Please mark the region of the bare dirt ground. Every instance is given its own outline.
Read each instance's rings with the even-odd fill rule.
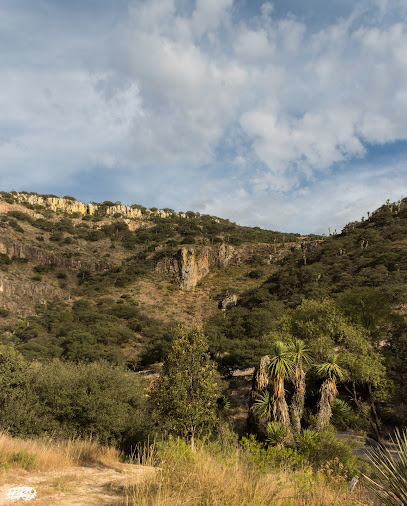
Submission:
[[[135,484],[148,475],[155,472],[154,467],[120,464],[113,468],[109,467],[74,467],[65,469],[61,471],[35,472],[20,472],[12,477],[9,473],[1,482],[8,481],[0,486],[0,505],[25,504],[40,506],[68,506],[119,505],[123,503],[123,488]],[[15,487],[33,487],[37,491],[36,498],[28,501],[22,499],[14,500],[6,498],[9,489]]]

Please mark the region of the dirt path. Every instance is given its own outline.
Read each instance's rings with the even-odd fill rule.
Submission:
[[[2,484],[0,488],[0,505],[25,504],[32,506],[53,505],[67,506],[120,505],[123,500],[123,487],[130,486],[136,483],[155,472],[153,467],[120,464],[114,468],[74,467],[65,469],[61,471],[37,472],[19,472],[17,476],[6,476],[7,483]],[[36,489],[37,495],[35,499],[27,501],[21,500],[12,500],[6,498],[8,490],[13,487],[32,487]]]

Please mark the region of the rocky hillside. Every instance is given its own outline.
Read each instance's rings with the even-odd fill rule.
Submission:
[[[85,304],[94,315],[90,320],[111,319],[115,311],[115,327],[103,343],[95,336],[96,347],[105,354],[114,349],[118,361],[133,359],[153,340],[161,339],[174,324],[196,321],[202,324],[212,315],[236,304],[242,293],[261,284],[276,268],[279,261],[290,251],[311,239],[294,234],[287,234],[236,225],[227,220],[192,212],[176,213],[171,210],[146,209],[139,205],[129,206],[111,202],[84,204],[69,196],[39,195],[30,193],[2,192],[0,196],[0,310],[4,325],[3,342],[13,341],[29,355],[38,356],[55,347],[54,354],[58,356],[66,351],[66,345],[57,342],[53,330],[42,325],[44,318],[56,320],[63,307],[68,319],[78,320],[81,331],[92,333],[92,325],[82,321],[77,309]],[[136,322],[117,314],[117,307],[126,307]],[[74,326],[70,323],[70,329],[59,330],[69,334]],[[22,332],[20,326],[30,327]],[[124,332],[125,337],[114,337]]]

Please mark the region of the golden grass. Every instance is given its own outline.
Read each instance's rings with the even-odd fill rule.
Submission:
[[[89,438],[85,440],[76,439],[70,440],[36,439],[28,439],[14,438],[4,433],[0,433],[0,468],[5,472],[11,469],[40,470],[38,471],[58,470],[73,466],[113,466],[119,462],[120,454],[117,449],[110,447],[103,447]]]
[[[352,506],[373,504],[368,498],[364,490],[360,488],[349,494],[347,489],[348,485],[345,479],[321,472],[313,472],[309,467],[295,472],[286,470],[273,470],[262,472],[254,466],[247,466],[239,456],[238,452],[234,455],[214,455],[203,446],[195,452],[180,454],[178,449],[171,456],[171,452],[164,452],[161,471],[146,476],[142,482],[128,486],[124,492],[123,505],[131,506],[193,506],[197,505],[226,506],[234,504],[241,506],[264,506],[268,505],[295,506]]]

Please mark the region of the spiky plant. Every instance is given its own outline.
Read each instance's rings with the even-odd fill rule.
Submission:
[[[264,418],[267,420],[271,420],[273,416],[273,405],[269,390],[260,393],[255,401],[253,406],[253,410],[256,416],[260,418]]]
[[[334,426],[338,429],[342,429],[349,425],[350,420],[352,417],[353,413],[352,409],[349,404],[341,399],[336,398],[333,405],[332,410],[332,422]]]
[[[385,506],[402,506],[407,504],[407,430],[400,431],[396,428],[394,437],[392,441],[396,446],[395,456],[390,450],[385,447],[379,447],[369,456],[376,475],[374,480],[364,475],[365,483],[376,495],[379,499],[381,504]]]
[[[300,434],[301,428],[301,424],[304,408],[306,387],[305,382],[305,378],[306,374],[304,368],[305,365],[311,363],[311,358],[308,350],[305,344],[302,340],[296,340],[291,351],[291,356],[294,366],[293,382],[294,386],[294,393],[292,399],[290,408],[292,424],[295,432]]]
[[[322,435],[311,429],[304,429],[300,433],[295,435],[295,440],[297,445],[297,449],[299,453],[303,454],[307,454],[311,452],[321,440],[321,436]]]
[[[283,342],[278,341],[274,344],[270,358],[269,370],[272,381],[272,391],[273,417],[274,421],[280,422],[286,427],[291,429],[291,425],[288,407],[285,397],[285,393],[284,384],[285,380],[293,376],[293,364],[291,354]]]
[[[329,424],[332,414],[332,408],[336,397],[338,393],[336,383],[344,378],[344,370],[337,364],[338,355],[334,354],[324,363],[319,365],[317,368],[317,372],[320,377],[325,379],[320,389],[320,394],[319,409],[317,421],[317,430],[320,431],[325,429]]]
[[[265,440],[267,444],[274,446],[280,447],[284,445],[285,443],[290,441],[289,430],[283,424],[279,422],[274,421],[268,423],[266,427],[266,438]]]

